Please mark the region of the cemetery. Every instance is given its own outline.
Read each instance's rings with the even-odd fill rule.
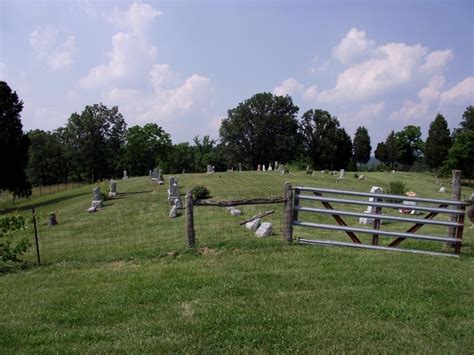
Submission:
[[[33,268],[1,278],[2,289],[8,289],[8,298],[3,301],[11,307],[20,294],[29,292],[22,303],[24,311],[16,310],[15,316],[37,326],[53,327],[62,315],[55,312],[45,321],[27,314],[37,298],[66,297],[70,300],[63,307],[71,307],[80,324],[82,313],[92,310],[109,322],[113,313],[97,304],[78,304],[79,298],[93,293],[107,297],[106,305],[116,304],[124,321],[138,314],[141,319],[137,327],[153,324],[166,334],[170,331],[191,349],[208,349],[209,344],[193,345],[184,340],[190,330],[192,339],[204,336],[213,340],[213,334],[220,334],[225,338],[233,334],[235,328],[247,329],[238,319],[244,318],[249,327],[270,322],[274,330],[258,336],[264,344],[277,343],[280,350],[287,347],[277,340],[283,322],[302,329],[298,322],[315,326],[319,321],[325,323],[324,339],[338,345],[339,350],[349,349],[349,342],[340,340],[343,331],[367,336],[376,331],[386,340],[357,346],[357,350],[394,349],[462,349],[470,343],[468,327],[463,334],[453,323],[445,323],[443,331],[436,324],[448,311],[467,326],[473,317],[471,275],[474,268],[474,233],[467,214],[461,257],[457,260],[435,256],[299,244],[297,240],[319,239],[342,243],[350,241],[344,231],[314,230],[294,226],[292,244],[285,242],[284,187],[287,181],[293,186],[311,186],[320,188],[385,193],[394,176],[389,173],[364,173],[368,180],[360,180],[343,171],[332,174],[291,170],[290,174],[281,174],[279,169],[264,172],[262,163],[259,171],[223,172],[165,175],[155,173],[150,176],[108,181],[58,193],[64,199],[55,203],[54,194],[19,203],[18,211],[26,216],[31,215],[31,206],[35,205],[41,262],[38,267],[32,229],[25,230],[33,245],[25,257]],[[404,181],[417,196],[444,199],[451,193],[450,179],[442,179],[447,193],[442,193],[431,174],[399,173],[396,178]],[[374,210],[355,204],[348,208],[349,213],[366,213],[364,224],[356,217],[341,216],[353,228],[372,228]],[[406,239],[403,247],[445,254],[454,250],[443,243],[429,243],[422,240]],[[402,318],[410,332],[426,329],[436,330],[416,339],[403,336],[394,344],[387,339]],[[165,297],[154,303],[153,310],[129,303],[121,297]],[[301,210],[298,216],[311,223],[335,224],[331,214],[314,215]],[[187,191],[198,185],[207,186],[211,195],[209,199],[195,202]],[[47,280],[48,290],[29,288],[54,270],[59,277]],[[436,235],[446,233],[446,226],[425,225],[422,234]],[[286,337],[293,348],[305,343],[306,335],[298,334]],[[402,223],[388,219],[380,227],[391,232],[400,230]],[[192,213],[194,236],[190,246],[187,237],[188,212]],[[223,342],[232,350],[254,338],[243,335],[241,342]],[[396,305],[404,298],[413,303],[408,314]],[[324,320],[332,314],[339,314],[336,319],[348,319],[343,324]],[[104,331],[99,323],[89,325],[89,331],[99,334]],[[174,343],[164,339],[158,342],[167,349],[178,349]],[[462,186],[462,198],[469,199],[474,189]],[[49,302],[39,306],[37,313],[45,316]],[[211,325],[205,319],[226,323],[226,328]],[[258,307],[245,307],[238,301],[243,293],[247,303]],[[409,218],[425,218],[428,212],[420,211],[421,215],[405,215]],[[65,276],[70,289],[59,292]],[[406,216],[394,208],[387,216]],[[214,338],[212,346],[222,346],[222,339]],[[133,342],[121,345],[128,349],[139,345]],[[358,236],[370,244],[371,235]],[[440,333],[449,341],[438,343]],[[380,237],[380,245],[389,245],[385,238]],[[48,215],[54,210],[54,226]],[[228,313],[221,313],[218,308],[230,308]],[[157,311],[161,320],[151,321]],[[111,324],[118,336],[123,332]],[[426,303],[426,292],[430,292],[430,302]],[[78,336],[71,328],[66,334]],[[109,191],[104,201],[101,191]],[[86,213],[89,208],[95,208],[96,213]],[[321,307],[317,313],[308,309]],[[155,182],[161,177],[164,186]],[[366,323],[361,333],[360,322]],[[196,283],[189,283],[191,274]],[[322,342],[323,336],[313,333]],[[364,302],[370,292],[372,299]],[[251,201],[265,204],[245,204]],[[188,209],[189,200],[195,204]]]

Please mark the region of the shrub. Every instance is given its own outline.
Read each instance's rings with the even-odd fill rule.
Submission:
[[[359,178],[359,175],[356,173],[354,173],[354,178]]]
[[[0,217],[0,272],[3,272],[13,268],[23,262],[18,258],[24,254],[30,245],[27,238],[23,238],[14,244],[13,237],[14,232],[25,229],[26,227],[26,221],[25,217],[17,215],[11,215]]]
[[[201,186],[194,186],[191,191],[193,198],[193,200],[206,199],[210,197],[210,193],[208,189],[204,186],[200,185]]]
[[[390,194],[399,195],[403,195],[407,190],[406,185],[404,182],[400,181],[393,181],[389,183],[389,192]]]

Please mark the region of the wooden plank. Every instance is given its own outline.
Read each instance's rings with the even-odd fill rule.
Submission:
[[[408,233],[414,233],[421,228],[424,224],[422,223],[417,223],[411,227],[405,232]],[[407,238],[398,238],[388,245],[390,247],[397,247],[399,244]],[[433,218],[439,213],[434,212],[432,212],[427,215],[423,218],[428,220]],[[447,207],[447,205],[439,205],[439,208],[443,208]]]
[[[283,197],[274,197],[272,198],[266,198],[246,199],[238,200],[220,201],[208,199],[209,200],[198,200],[194,202],[194,205],[199,206],[208,206],[227,207],[241,205],[267,204],[279,203],[283,203],[287,200]]]
[[[187,247],[192,249],[195,245],[195,232],[194,228],[193,209],[193,203],[191,191],[189,188],[186,194],[186,225]]]
[[[361,244],[361,242],[355,233],[354,233],[350,231],[345,231],[345,232],[351,239],[353,243],[356,243]],[[333,213],[333,217],[339,225],[344,226],[348,226],[345,222],[339,215]],[[334,209],[330,203],[328,202],[321,201],[321,202],[326,209],[332,210]],[[322,196],[320,193],[316,192],[313,193],[317,196]]]
[[[283,233],[283,237],[286,242],[292,243],[293,239],[293,218],[294,208],[293,192],[291,184],[288,182],[286,182],[284,188],[284,195],[285,199],[284,208]]]
[[[267,211],[258,215],[254,216],[251,218],[246,220],[239,223],[239,225],[243,225],[254,220],[258,218],[262,218],[266,216],[274,213],[276,211],[274,210],[270,210],[272,211]]]

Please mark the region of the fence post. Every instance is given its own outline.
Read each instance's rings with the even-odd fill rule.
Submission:
[[[186,209],[186,225],[187,247],[192,249],[195,245],[195,232],[194,228],[193,211],[193,202],[192,197],[191,190],[188,189],[186,195],[185,201],[186,205],[185,207]]]
[[[293,242],[293,224],[292,226],[294,208],[293,193],[291,184],[286,181],[284,189],[284,196],[285,200],[284,204],[283,227],[283,239],[289,243]]]
[[[36,246],[37,258],[38,264],[41,264],[40,253],[39,248],[38,235],[37,231],[36,218],[35,211],[34,207],[32,207],[33,223],[34,227],[35,241]]]
[[[461,196],[461,170],[453,170],[452,173],[452,192],[451,199],[454,200],[459,201]],[[448,237],[452,238],[456,238],[456,233],[457,227],[449,227],[448,230]],[[458,216],[456,215],[451,215],[450,217],[450,221],[453,222],[459,222],[458,220]],[[454,246],[453,244],[449,243],[446,245],[450,246]]]
[[[380,228],[381,220],[376,218],[375,217],[373,224],[373,229],[375,230],[379,230]],[[377,234],[373,234],[372,241],[372,245],[378,245],[379,243],[379,235]],[[375,206],[375,214],[379,215],[380,214],[382,213],[382,208],[377,206],[376,208]],[[377,202],[379,202],[383,201],[383,200],[379,198],[375,198],[376,203]]]

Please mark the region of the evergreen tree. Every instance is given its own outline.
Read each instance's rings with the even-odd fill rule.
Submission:
[[[20,114],[23,108],[23,103],[18,97],[15,91],[14,93],[5,81],[0,81],[0,164],[2,171],[0,175],[0,190],[12,192],[14,195],[19,197],[31,195],[31,185],[27,178],[25,171],[28,159],[27,157],[29,142],[28,138],[22,131],[21,115]]]
[[[356,132],[354,138],[354,159],[357,163],[361,164],[365,164],[369,161],[370,157],[371,150],[372,148],[370,142],[370,138],[367,129],[364,127],[359,127]]]
[[[433,169],[439,169],[447,158],[449,150],[452,145],[452,141],[448,127],[447,121],[445,119],[442,114],[438,114],[435,119],[430,125],[428,136],[426,143],[424,154],[425,161],[428,166]]]

